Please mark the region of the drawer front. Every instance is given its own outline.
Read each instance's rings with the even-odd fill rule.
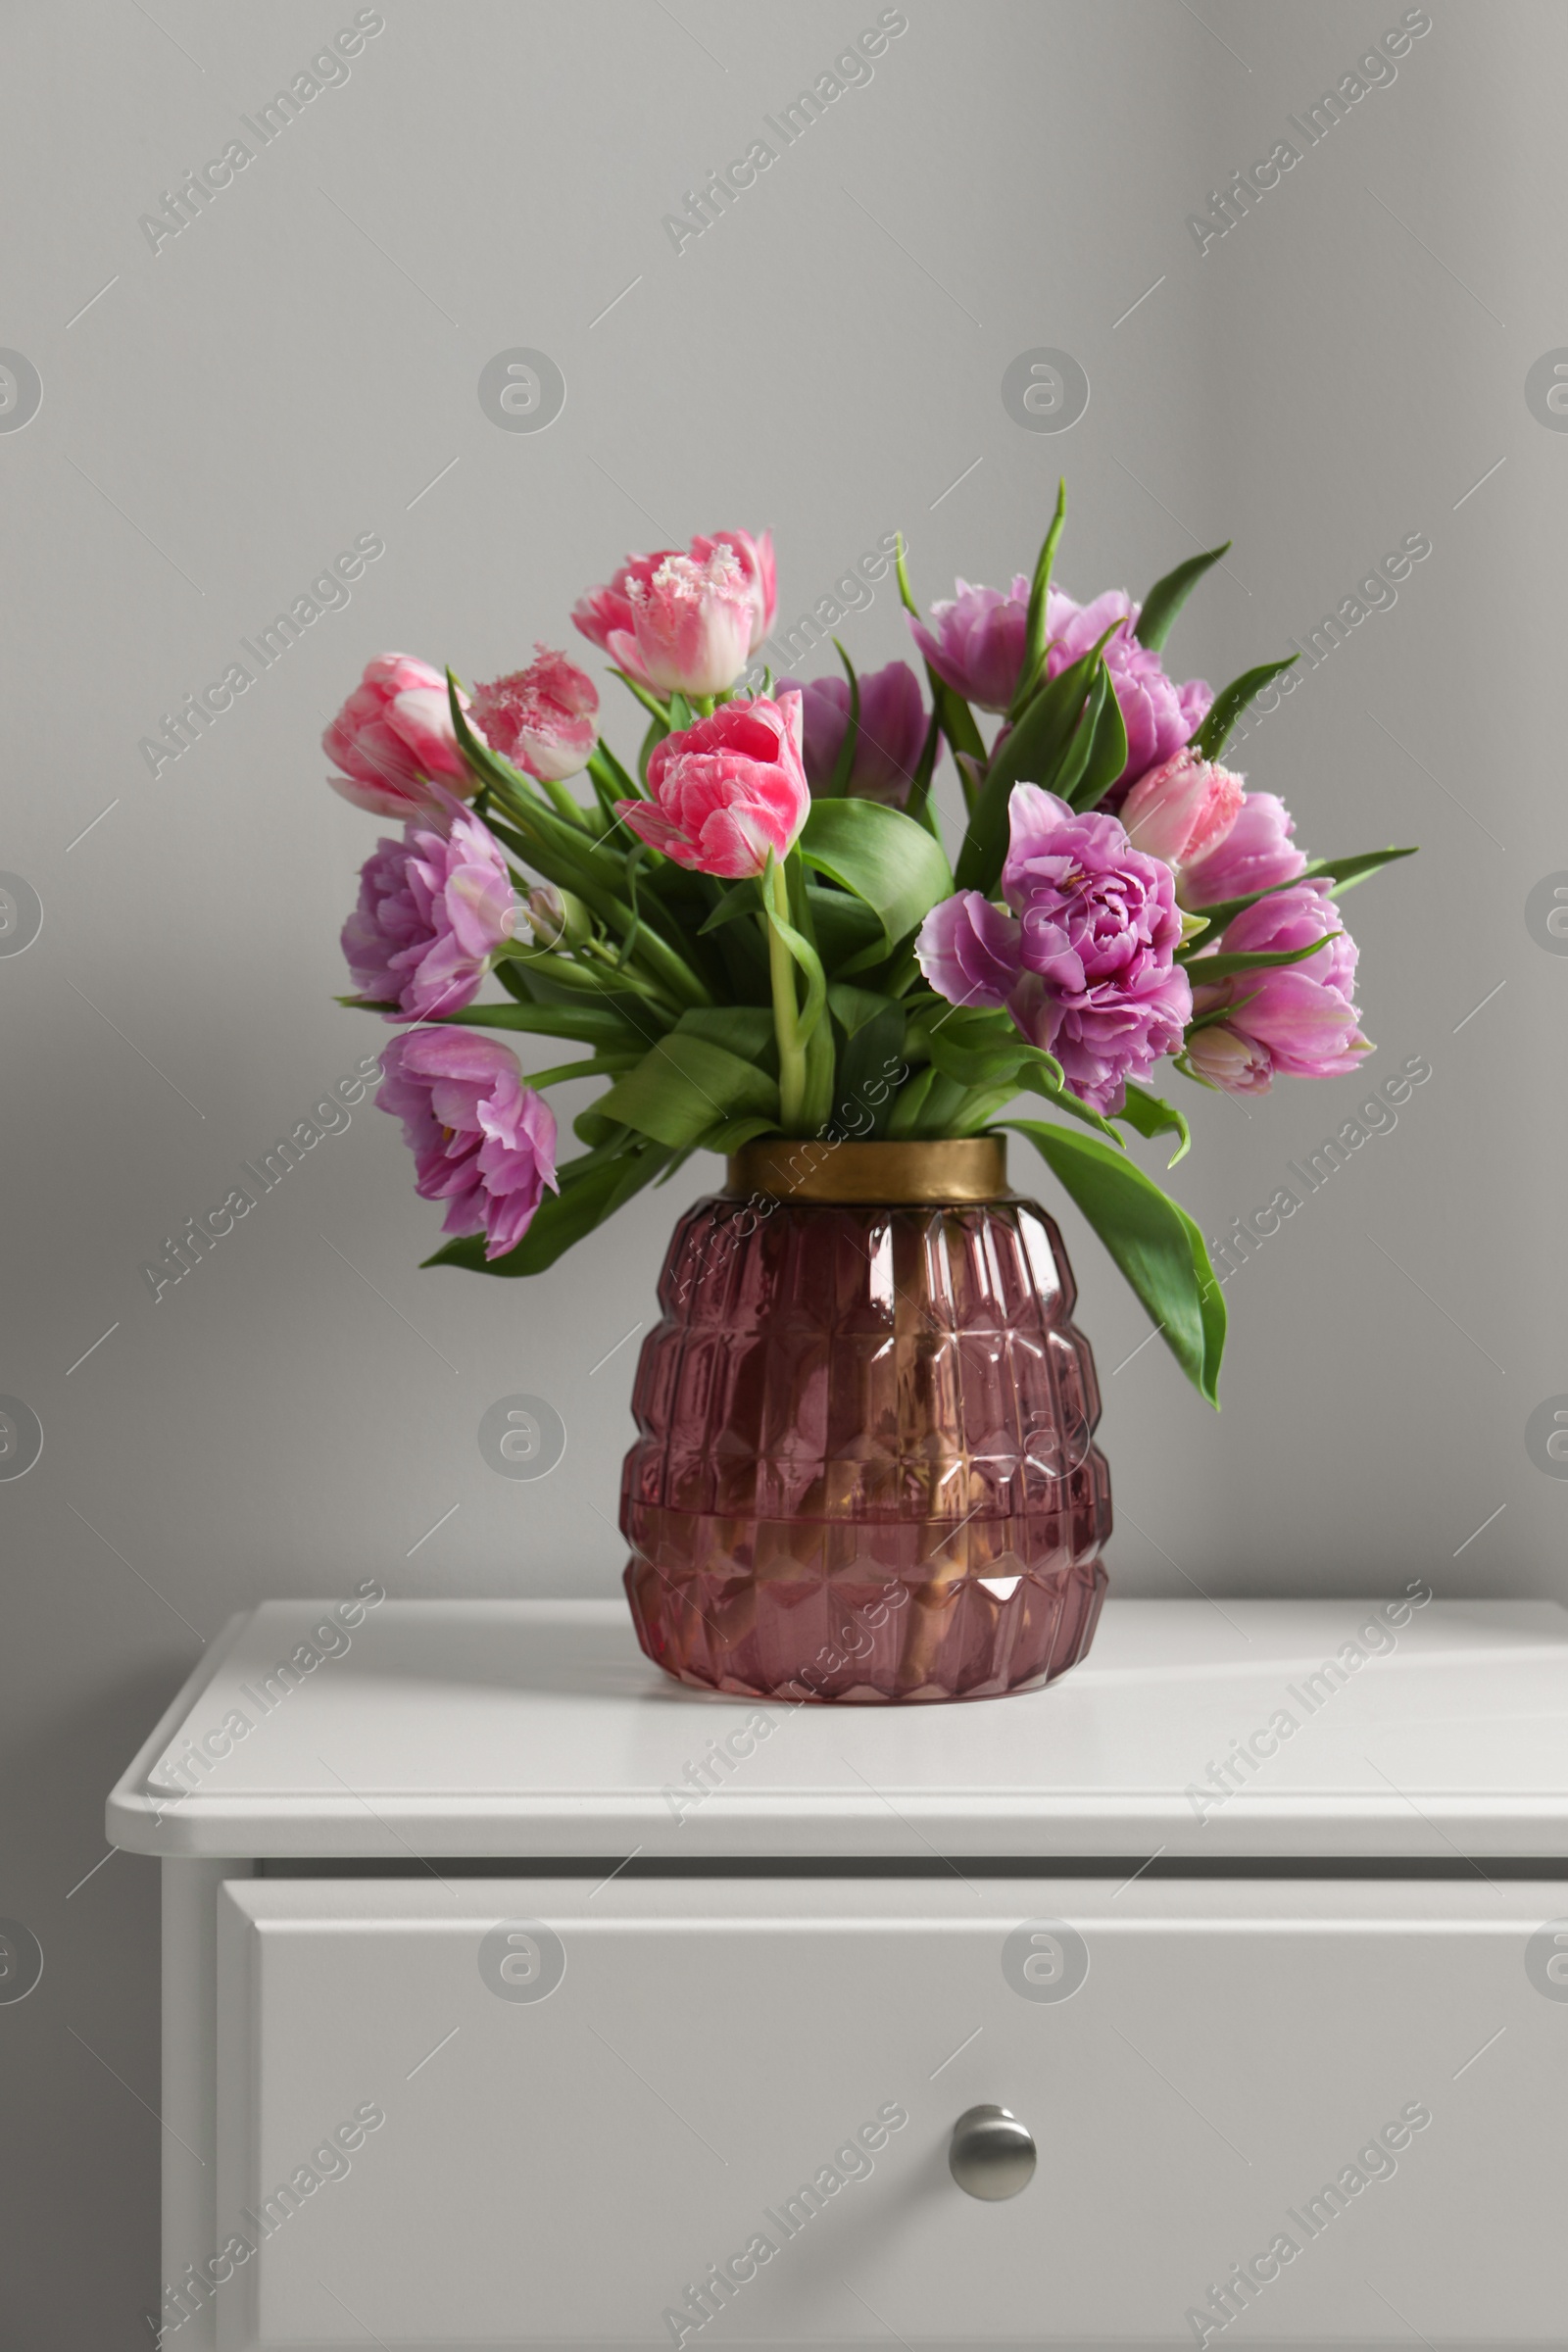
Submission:
[[[1279,1882],[949,1881],[453,1880],[428,1879],[235,1881],[219,1893],[219,2246],[232,2233],[215,2304],[221,2352],[386,2344],[426,2348],[612,2344],[1358,2343],[1561,2341],[1568,2313],[1556,2256],[1567,2173],[1568,1961],[1543,1925],[1568,1914],[1568,1885]],[[1039,2163],[1022,2193],[988,2202],[957,2187],[948,2162],[955,2119],[987,2101],[1008,2108],[1034,2134]]]

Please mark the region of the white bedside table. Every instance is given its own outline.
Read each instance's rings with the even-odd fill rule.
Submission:
[[[761,1707],[691,1694],[643,1660],[619,1602],[271,1602],[228,1627],[108,1801],[110,1839],[164,1861],[165,2340],[219,2352],[624,2345],[1539,2345],[1568,2342],[1561,2236],[1568,2180],[1568,1615],[1547,1603],[1425,1603],[1109,1601],[1090,1660],[1045,1692],[936,1708]],[[958,2117],[994,2105],[1017,2120],[970,2124],[950,2165]]]

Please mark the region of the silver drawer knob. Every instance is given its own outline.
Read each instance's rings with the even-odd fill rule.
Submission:
[[[1030,2132],[1006,2108],[992,2103],[974,2106],[960,2116],[955,2127],[949,2152],[950,2171],[958,2186],[972,2197],[997,2202],[1017,2195],[1027,2186],[1036,2169],[1037,2149]]]

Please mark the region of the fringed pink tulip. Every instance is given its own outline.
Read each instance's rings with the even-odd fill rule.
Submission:
[[[562,780],[582,770],[591,756],[597,739],[598,692],[591,679],[563,655],[536,641],[536,660],[529,667],[474,688],[472,717],[490,746],[527,773],[542,780]]]
[[[665,557],[647,582],[634,578],[628,582],[631,628],[611,630],[607,649],[621,667],[660,694],[679,691],[691,697],[712,697],[731,688],[749,657],[756,607],[750,585],[733,551],[720,544],[702,562],[679,554]]]
[[[776,606],[775,564],[771,536],[737,530],[695,536],[686,555],[671,549],[628,557],[607,585],[587,592],[573,609],[573,625],[638,681],[663,693],[675,689],[698,696],[726,691],[772,626]],[[743,650],[730,666],[732,641],[742,633],[737,615],[710,611],[702,617],[712,638],[684,676],[669,673],[682,662],[673,659],[669,640],[688,630],[687,640],[674,651],[695,654],[693,614],[679,610],[696,602],[700,582],[723,579],[726,599],[744,600],[747,610]],[[656,642],[658,675],[646,664],[639,643],[638,612]],[[700,673],[713,676],[727,667],[727,674],[711,685],[690,682]]]

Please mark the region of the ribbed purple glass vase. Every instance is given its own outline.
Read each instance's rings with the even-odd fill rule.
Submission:
[[[633,1398],[639,1436],[624,1464],[621,1526],[633,1552],[624,1580],[642,1648],[669,1674],[698,1689],[761,1697],[867,1702],[951,1700],[1001,1695],[1054,1679],[1087,1652],[1106,1580],[1100,1554],[1111,1526],[1107,1464],[1091,1440],[1101,1405],[1090,1347],[1070,1321],[1076,1289],[1054,1221],[1030,1201],[1009,1197],[956,1205],[884,1205],[725,1196],[700,1200],[679,1222],[659,1283],[662,1319],[644,1342]]]

